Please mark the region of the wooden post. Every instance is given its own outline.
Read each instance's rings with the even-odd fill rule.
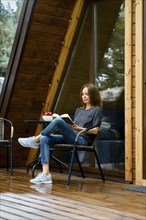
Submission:
[[[64,40],[62,50],[60,54],[56,68],[54,74],[54,78],[53,76],[52,82],[49,86],[48,93],[44,107],[44,111],[50,111],[52,107],[55,96],[57,92],[58,84],[59,86],[60,81],[68,56],[72,42],[78,23],[79,19],[84,3],[85,0],[76,0],[76,1],[73,12],[71,17],[71,21],[67,32]],[[27,164],[29,164],[29,162],[36,158],[38,154],[38,150],[34,149],[31,149],[28,157]],[[38,126],[36,130],[36,134],[40,133],[40,126]],[[42,119],[42,116],[40,116],[40,119]]]
[[[128,181],[132,182],[132,1],[125,1],[125,59],[126,57],[125,62],[125,180]]]
[[[143,99],[143,1],[139,0],[135,0],[136,8],[136,87],[135,94],[136,98],[135,115],[136,119],[135,124],[135,136],[136,140],[135,144],[136,150],[136,184],[138,185],[142,185],[143,183],[143,101],[142,103]]]

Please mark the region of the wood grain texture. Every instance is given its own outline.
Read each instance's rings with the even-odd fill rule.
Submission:
[[[113,182],[108,182],[103,183],[101,180],[89,178],[83,180],[81,177],[73,176],[69,187],[66,184],[67,175],[54,172],[52,173],[53,183],[52,185],[31,185],[29,181],[31,177],[30,174],[26,174],[26,169],[15,169],[13,178],[9,173],[2,169],[0,171],[0,181],[1,215],[1,219],[36,219],[40,220],[47,219],[62,219],[60,220],[69,219],[79,219],[87,220],[85,219],[108,220],[113,219],[124,220],[128,219],[135,220],[145,219],[145,209],[146,203],[144,193],[140,193],[123,190],[129,184],[125,184]]]
[[[69,24],[69,20],[71,16],[75,1],[76,0],[54,0],[36,0],[36,4],[31,17],[29,27],[27,33],[25,37],[25,42],[23,46],[23,52],[22,57],[19,62],[19,66],[15,83],[13,86],[13,91],[11,94],[11,99],[9,103],[9,107],[7,110],[7,118],[11,120],[14,124],[15,129],[13,147],[14,155],[13,159],[14,163],[14,166],[21,166],[25,164],[27,160],[28,154],[28,150],[21,147],[17,140],[19,137],[30,136],[34,135],[36,130],[36,126],[25,126],[24,120],[29,119],[39,119],[42,111],[43,111],[43,103],[45,102],[48,92],[50,84],[51,84],[56,66],[56,63],[59,57],[62,46],[62,42],[64,38],[68,28]],[[0,152],[0,166],[3,167],[5,166],[5,162],[2,157],[6,156],[4,152]],[[24,36],[22,32],[22,41]]]

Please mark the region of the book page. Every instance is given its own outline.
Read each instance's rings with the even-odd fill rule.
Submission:
[[[71,118],[68,114],[65,114],[61,115],[61,118],[67,123],[71,125],[75,124]]]
[[[53,113],[52,116],[54,118],[56,118],[60,116],[59,114],[55,113]]]
[[[67,123],[71,125],[75,124],[74,123],[70,116],[68,116],[70,115],[66,113],[61,115],[54,113],[53,113],[52,117],[55,118],[60,117]]]
[[[69,117],[70,118],[69,114],[66,113],[59,116],[63,118],[64,117]]]

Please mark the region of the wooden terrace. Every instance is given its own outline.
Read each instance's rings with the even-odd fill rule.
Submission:
[[[12,220],[31,219],[39,220],[48,219],[58,219],[62,220],[69,219],[82,219],[111,220],[109,219],[126,220],[137,220],[146,220],[146,194],[127,190],[124,190],[125,187],[131,187],[126,183],[122,183],[111,181],[106,181],[104,184],[100,179],[88,178],[83,179],[79,176],[73,175],[69,187],[66,183],[67,175],[63,173],[52,172],[53,181],[53,185],[33,185],[29,183],[31,176],[31,171],[28,175],[25,169],[14,169],[14,175],[11,177],[9,172],[1,168],[0,173],[0,219],[8,219]],[[36,174],[40,171],[37,169]]]

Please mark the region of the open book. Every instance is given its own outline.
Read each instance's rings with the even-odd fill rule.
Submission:
[[[55,113],[53,113],[52,117],[55,118],[60,117],[67,123],[71,125],[75,124],[71,118],[68,114],[64,114],[60,115]]]

